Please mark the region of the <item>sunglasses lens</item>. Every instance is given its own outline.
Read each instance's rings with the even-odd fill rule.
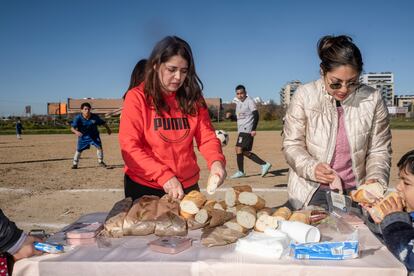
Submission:
[[[338,83],[333,83],[329,85],[331,89],[335,89],[333,90],[340,89],[342,86],[342,84]]]

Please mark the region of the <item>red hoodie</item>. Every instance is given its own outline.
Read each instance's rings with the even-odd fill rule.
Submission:
[[[161,189],[166,182],[175,175],[185,189],[197,183],[200,169],[197,164],[196,155],[194,151],[193,138],[194,138],[200,152],[207,161],[209,170],[214,161],[220,161],[226,164],[219,140],[217,139],[206,108],[199,107],[195,116],[183,115],[173,93],[164,97],[167,104],[171,109],[168,115],[165,111],[162,118],[156,114],[155,109],[148,107],[144,93],[144,82],[129,91],[125,100],[120,123],[119,136],[120,147],[125,164],[125,172],[133,181],[152,188]]]

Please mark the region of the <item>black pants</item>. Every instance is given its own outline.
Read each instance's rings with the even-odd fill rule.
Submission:
[[[157,189],[146,186],[143,185],[133,181],[126,173],[124,176],[124,189],[125,197],[130,197],[134,200],[135,200],[145,195],[154,195],[160,197],[161,197],[166,194],[163,189]],[[198,191],[200,190],[198,185],[196,182],[196,184],[185,189],[184,188],[184,193],[186,194],[193,190],[197,190]]]

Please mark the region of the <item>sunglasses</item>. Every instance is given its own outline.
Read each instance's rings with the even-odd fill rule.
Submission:
[[[340,82],[334,82],[329,84],[328,84],[330,88],[334,90],[338,90],[342,88],[343,86],[344,85]],[[350,82],[345,84],[345,86],[349,89],[353,90],[357,88],[361,85],[360,82]]]

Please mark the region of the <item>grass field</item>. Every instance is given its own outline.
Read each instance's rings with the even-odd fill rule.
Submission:
[[[64,128],[61,127],[57,128],[34,128],[26,128],[23,132],[23,134],[71,134],[70,127]],[[282,130],[283,126],[281,120],[274,120],[270,121],[260,120],[257,130],[260,131],[278,131]],[[392,118],[390,122],[391,129],[414,129],[414,119]],[[219,122],[213,122],[215,129],[219,129],[227,131],[237,131],[237,123],[232,121],[223,121]],[[10,127],[4,128],[0,126],[0,135],[10,135],[15,134],[15,129]],[[116,125],[111,127],[112,131],[117,134],[118,130],[118,125]],[[106,131],[103,127],[100,131]]]

